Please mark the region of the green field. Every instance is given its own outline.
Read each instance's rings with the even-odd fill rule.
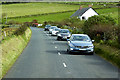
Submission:
[[[14,20],[20,22],[30,22],[35,19],[39,21],[37,22],[43,23],[41,22],[48,21],[60,21],[64,19],[69,18],[75,11],[71,12],[61,13],[51,14],[38,16],[34,16],[23,18],[7,19],[9,20],[7,21],[12,20]]]
[[[101,9],[96,10],[98,14],[107,16],[108,15],[115,19],[115,20],[117,23],[118,25],[118,8],[116,7],[117,8],[113,8]]]
[[[50,13],[58,12],[67,11],[80,9],[78,8],[82,5],[84,7],[89,7],[87,6],[93,4],[93,8],[100,8],[105,6],[103,5],[97,5],[95,2],[94,4],[92,3],[85,2],[87,3],[80,2],[82,3],[77,2],[75,2],[79,4],[77,5],[73,4],[75,3],[69,4],[65,4],[58,2],[60,3],[49,3],[45,2],[47,3],[43,2],[41,2],[37,3],[39,2],[36,2],[32,3],[26,3],[16,4],[12,4],[2,5],[2,13],[6,13],[8,17],[14,17],[18,16],[33,15],[39,14]],[[106,5],[107,7],[110,5]]]
[[[10,20],[14,20],[20,22],[29,22],[35,19],[37,19],[39,23],[41,23],[45,21],[60,21],[67,18],[71,18],[69,17],[76,11],[71,11],[73,12],[58,13],[54,14],[42,15],[38,16],[34,16],[23,18],[18,18],[8,19],[8,22]],[[109,15],[115,19],[118,24],[118,8],[108,8],[106,9],[95,9],[98,14],[103,15]]]
[[[63,4],[51,3],[22,3],[20,4],[16,4],[2,5],[2,13],[6,13],[8,17],[14,17],[18,16],[33,15],[38,14],[51,13],[65,11],[73,10],[77,10],[79,7],[79,5],[67,5]]]
[[[80,6],[81,5],[84,7],[86,7],[90,4],[92,4],[91,2],[89,3],[87,1],[85,5],[85,2],[81,2],[81,3],[79,1],[79,3],[80,5],[76,5],[74,4],[78,3],[78,2],[75,2],[71,4],[65,4],[65,2],[59,3],[44,3],[41,2],[37,3],[26,3],[16,4],[2,5],[2,13],[6,13],[8,17],[12,17],[22,16],[31,15],[27,17],[15,18],[10,19],[8,18],[8,21],[13,20],[20,22],[29,22],[35,19],[37,19],[39,23],[41,23],[45,21],[60,21],[64,19],[69,18],[75,11],[79,9]],[[103,8],[104,6],[100,4],[104,4],[102,3],[98,3],[94,2],[93,5],[94,3],[93,8],[94,8],[98,14],[103,15],[109,15],[115,19],[118,24],[118,8],[109,8],[99,9],[95,9],[96,8],[101,8],[101,7]],[[112,4],[110,3],[103,3],[105,4],[116,5],[117,3]],[[42,15],[40,14],[44,14],[47,13],[46,15]],[[66,13],[58,13],[60,12],[64,12]],[[48,14],[50,13],[55,13],[53,14]],[[32,16],[34,15],[39,15],[37,16]],[[69,12],[65,12],[66,11],[71,11]],[[101,5],[96,5],[99,4]]]

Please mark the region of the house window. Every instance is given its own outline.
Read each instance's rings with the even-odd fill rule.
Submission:
[[[85,17],[83,15],[82,20],[85,20]]]

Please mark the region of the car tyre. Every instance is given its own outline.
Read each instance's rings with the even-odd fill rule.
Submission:
[[[94,52],[89,53],[92,55],[94,55]]]
[[[71,54],[71,50],[70,52],[67,48],[67,53],[70,54]]]
[[[58,42],[59,40],[59,38],[57,37]]]
[[[59,42],[61,40],[58,36],[57,39]]]

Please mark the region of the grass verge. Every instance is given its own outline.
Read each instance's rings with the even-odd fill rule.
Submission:
[[[120,50],[116,48],[114,48],[110,46],[105,45],[97,43],[93,44],[95,45],[95,53],[97,54],[106,60],[107,60],[113,64],[120,68]]]
[[[3,41],[2,42],[0,45],[1,47],[2,45],[2,75],[1,73],[0,78],[2,78],[4,76],[14,63],[22,52],[28,43],[30,39],[31,35],[31,30],[29,27],[25,32],[24,34],[17,36],[13,36],[12,38],[6,39]]]

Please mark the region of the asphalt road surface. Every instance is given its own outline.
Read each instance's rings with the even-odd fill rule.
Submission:
[[[118,78],[119,76],[118,68],[113,65],[107,61],[96,55],[75,55],[69,54],[66,52],[67,48],[67,41],[57,41],[55,36],[51,36],[47,31],[45,31],[41,28],[35,28],[31,27],[32,31],[32,36],[30,41],[28,45],[20,56],[12,67],[4,77],[5,78]]]

